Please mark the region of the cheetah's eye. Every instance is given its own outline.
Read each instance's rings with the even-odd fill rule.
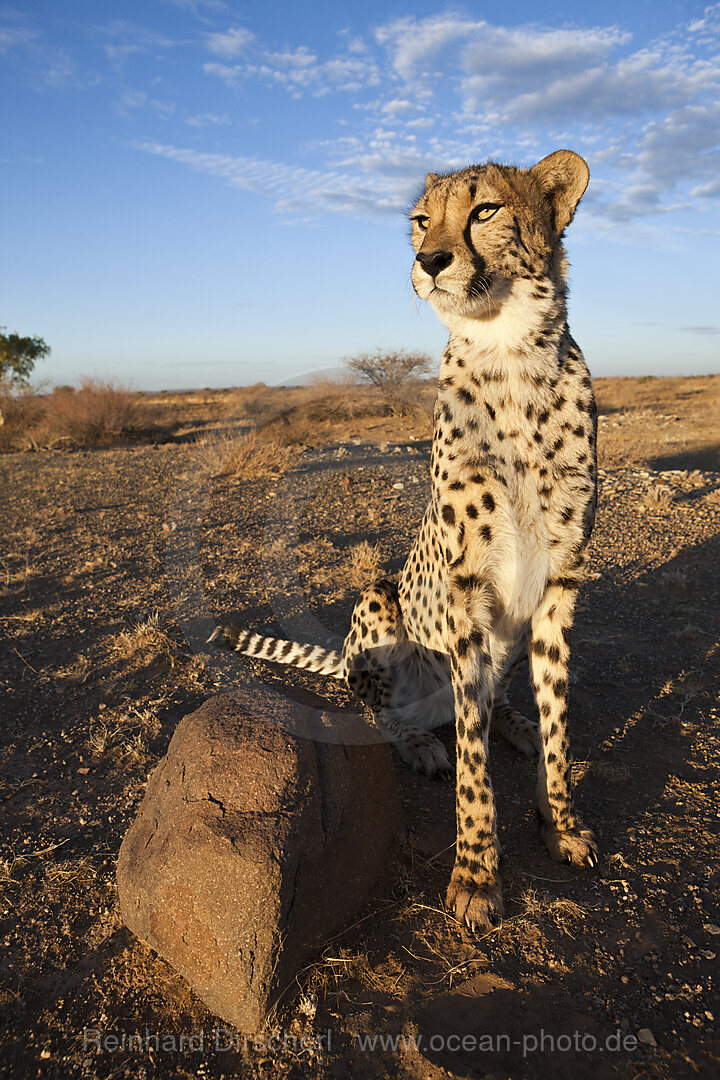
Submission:
[[[482,222],[486,221],[493,217],[497,212],[501,208],[502,204],[483,203],[477,206],[473,211],[473,216],[474,220]]]
[[[411,220],[418,225],[419,228],[424,231],[427,230],[430,220],[429,216],[420,214],[413,217]]]

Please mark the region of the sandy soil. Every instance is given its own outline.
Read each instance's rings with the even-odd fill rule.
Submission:
[[[318,677],[230,658],[201,644],[217,616],[233,615],[257,630],[333,642],[344,634],[359,579],[368,568],[397,571],[422,513],[428,490],[429,419],[421,416],[329,422],[296,453],[291,473],[244,478],[218,475],[214,458],[191,440],[219,422],[223,396],[163,398],[178,418],[155,443],[4,455],[0,460],[4,523],[0,560],[0,702],[0,977],[0,1075],[10,1077],[411,1077],[562,1077],[675,1078],[716,1077],[720,1070],[718,843],[720,536],[720,377],[599,381],[601,490],[590,577],[584,588],[573,640],[571,716],[577,803],[600,837],[603,856],[598,872],[581,873],[549,861],[535,832],[533,764],[500,741],[492,746],[492,770],[500,817],[506,919],[495,932],[475,940],[443,912],[441,900],[453,859],[453,785],[417,777],[396,761],[410,841],[396,855],[390,884],[353,927],[322,950],[278,1007],[265,1039],[227,1049],[228,1039],[179,977],[120,924],[114,882],[114,858],[146,784],[179,719],[209,695],[254,675],[286,693],[303,686],[336,709],[351,704],[346,692]],[[513,696],[526,711],[532,708],[522,677]]]

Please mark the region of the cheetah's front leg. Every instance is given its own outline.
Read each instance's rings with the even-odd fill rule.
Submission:
[[[574,812],[570,784],[570,770],[568,733],[568,668],[570,632],[576,595],[576,590],[550,584],[532,620],[530,662],[532,680],[539,712],[542,749],[539,762],[538,803],[542,836],[552,858],[579,866],[595,866],[598,860],[597,847],[592,832],[586,828]]]
[[[491,602],[491,588],[474,576],[456,574],[449,584],[446,620],[447,645],[450,656],[455,709],[457,742],[456,816],[457,828],[456,859],[445,902],[458,919],[463,919],[471,929],[486,930],[496,923],[503,914],[501,887],[498,871],[499,855],[494,797],[488,769],[488,733],[493,704],[493,680],[490,656],[487,649]]]

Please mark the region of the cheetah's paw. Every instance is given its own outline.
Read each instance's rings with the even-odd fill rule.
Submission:
[[[463,920],[472,931],[483,933],[489,931],[503,919],[503,904],[500,880],[495,878],[484,883],[480,883],[470,877],[461,867],[454,867],[446,895],[446,905],[458,920]]]
[[[500,702],[493,711],[491,719],[491,732],[497,736],[501,736],[523,754],[530,757],[537,755],[543,746],[537,722],[532,721],[510,707],[506,703]]]
[[[593,832],[579,823],[571,829],[561,830],[554,826],[544,824],[541,830],[544,841],[550,855],[555,860],[561,862],[565,861],[579,867],[597,867],[599,859],[597,846]]]
[[[403,760],[417,772],[424,773],[431,778],[437,775],[447,778],[452,775],[452,767],[444,746],[437,738],[428,735],[423,737],[414,737],[399,741],[394,744]]]

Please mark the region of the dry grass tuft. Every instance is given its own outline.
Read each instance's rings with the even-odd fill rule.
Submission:
[[[57,669],[54,673],[54,677],[70,683],[85,683],[93,670],[92,664],[88,657],[83,654],[78,654],[71,664],[66,667]]]
[[[83,889],[93,884],[96,874],[95,869],[90,859],[86,857],[82,857],[75,859],[68,859],[55,862],[49,862],[44,869],[44,884],[52,889],[61,886],[74,885],[77,890]]]
[[[14,552],[9,554],[4,558],[0,558],[0,597],[8,597],[22,592],[25,588],[26,582],[30,572],[27,556],[22,556]]]
[[[8,859],[0,858],[0,890],[5,886],[16,883],[16,879],[12,876],[16,860],[14,858]]]
[[[296,456],[295,450],[263,431],[241,436],[231,431],[212,436],[198,444],[197,460],[203,471],[213,476],[220,475],[246,479],[282,474],[290,468]]]
[[[401,998],[402,994],[397,988],[398,976],[373,967],[367,953],[330,945],[323,953],[320,961],[312,966],[306,983],[305,994],[313,1001],[320,997],[348,998],[349,983],[356,982],[366,989]]]
[[[161,659],[173,667],[177,658],[177,645],[167,633],[160,626],[157,612],[130,630],[122,631],[113,642],[113,653],[121,659],[131,659],[140,660],[146,665],[157,659]]]
[[[91,729],[87,742],[88,747],[94,755],[99,756],[104,754],[112,741],[113,733],[108,724],[103,721],[101,721]]]
[[[641,506],[651,509],[666,509],[670,507],[674,501],[672,489],[664,485],[652,485],[644,494],[640,502]]]
[[[42,624],[45,620],[45,612],[41,609],[35,608],[16,614],[0,616],[0,620],[17,621],[24,625],[27,628],[36,627]],[[6,595],[0,587],[0,596]]]
[[[684,568],[677,567],[663,572],[659,577],[659,581],[664,590],[671,595],[678,596],[683,596],[688,592],[689,584],[687,572]]]
[[[360,590],[381,576],[382,568],[382,559],[380,543],[371,544],[367,541],[363,541],[351,548],[348,557],[348,576],[350,585]]]
[[[607,861],[613,868],[618,870],[623,869],[631,870],[634,868],[625,859],[621,853],[617,852],[609,855]]]
[[[342,592],[352,589],[358,592],[381,575],[382,559],[379,542],[374,545],[364,541],[352,547],[347,554],[343,554],[327,539],[316,539],[299,544],[292,553],[296,559],[298,569],[307,579],[310,584],[326,590],[330,588]],[[282,558],[289,559],[288,549],[278,547],[275,552],[275,560],[279,565]]]
[[[247,398],[244,404],[246,413],[254,422],[258,431],[284,446],[316,447],[337,439],[345,439],[358,423],[362,431],[363,421],[394,415],[395,411],[388,403],[386,396],[378,387],[353,385],[348,379],[336,379],[322,378],[304,386],[286,388],[280,393],[265,388]],[[416,390],[414,395],[419,408],[421,403]],[[403,410],[408,413],[418,411],[413,408]]]
[[[156,733],[158,726],[156,718],[149,723],[144,715],[136,711],[136,717],[124,716],[114,721],[110,718],[98,720],[92,727],[87,740],[87,747],[95,757],[109,756],[119,763],[145,765],[151,760],[152,756],[148,745],[146,732]]]
[[[587,777],[611,784],[624,784],[630,779],[631,773],[627,766],[610,761],[599,761],[580,760],[572,762],[572,781],[573,785]]]
[[[567,898],[558,898],[552,899],[538,895],[535,889],[527,888],[520,898],[521,912],[511,920],[519,927],[528,927],[542,923],[550,923],[563,933],[574,938],[574,931],[579,923],[585,918],[586,909]]]

